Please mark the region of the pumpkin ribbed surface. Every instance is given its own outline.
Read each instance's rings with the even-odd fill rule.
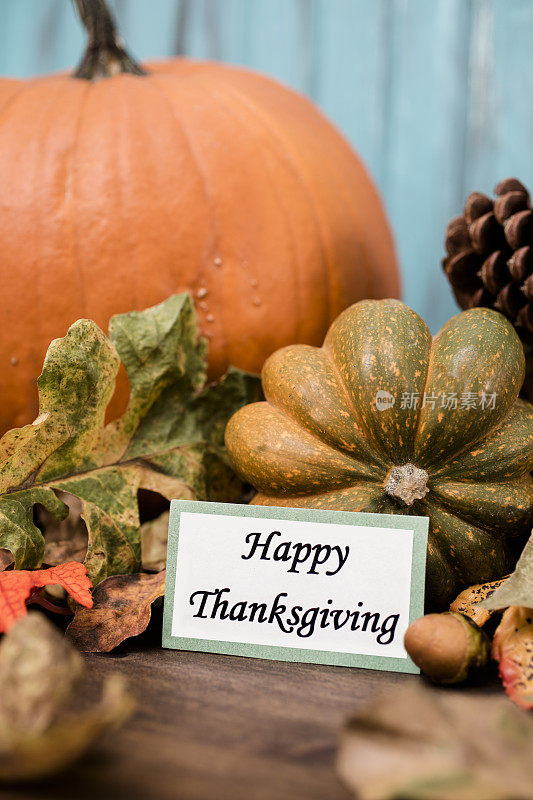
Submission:
[[[230,364],[258,372],[268,354],[291,341],[319,344],[330,322],[346,305],[360,298],[398,295],[399,285],[394,248],[381,202],[363,166],[343,139],[309,101],[273,81],[247,71],[218,64],[178,59],[146,66],[148,75],[120,74],[93,82],[64,75],[28,81],[0,80],[0,159],[2,164],[0,262],[2,270],[0,360],[0,430],[32,420],[37,408],[36,382],[48,344],[79,317],[90,317],[105,329],[111,315],[156,304],[174,292],[189,291],[196,301],[202,329],[210,341],[210,375],[215,378]]]
[[[501,577],[510,566],[509,542],[533,525],[533,406],[517,397],[524,377],[524,350],[511,324],[498,312],[481,308],[465,312],[451,319],[433,340],[422,318],[399,301],[361,301],[343,312],[330,328],[322,348],[295,345],[281,349],[268,359],[261,374],[266,401],[244,407],[231,418],[226,430],[226,446],[236,470],[260,491],[254,502],[259,504],[422,515],[430,518],[427,570],[428,607],[444,608],[463,586]],[[388,397],[388,404],[380,404],[379,398]]]

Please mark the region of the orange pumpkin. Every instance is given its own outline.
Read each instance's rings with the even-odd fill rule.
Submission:
[[[153,305],[175,292],[189,291],[197,302],[201,328],[210,341],[210,375],[215,378],[230,364],[256,372],[270,353],[289,342],[319,344],[330,322],[348,305],[361,298],[399,295],[399,281],[392,239],[380,199],[366,171],[346,142],[309,101],[263,76],[222,64],[176,59],[139,68],[122,49],[103,0],[75,0],[89,34],[88,50],[76,75],[58,75],[27,81],[0,79],[0,161],[2,165],[0,260],[2,279],[0,298],[0,430],[30,421],[38,410],[35,383],[48,344],[79,317],[90,317],[105,329],[112,314]]]

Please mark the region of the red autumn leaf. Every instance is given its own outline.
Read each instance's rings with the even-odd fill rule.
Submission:
[[[60,585],[69,593],[72,598],[85,607],[92,608],[93,602],[90,592],[92,585],[88,577],[86,568],[82,563],[74,561],[46,569],[30,571],[18,570],[0,572],[0,633],[5,633],[18,618],[26,614],[26,601],[37,591],[47,585]]]
[[[521,708],[528,710],[533,708],[533,610],[519,606],[511,606],[504,613],[501,622],[494,635],[492,654],[493,658],[499,662],[499,671],[505,691],[514,702]]]

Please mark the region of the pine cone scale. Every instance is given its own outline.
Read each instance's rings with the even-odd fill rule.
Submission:
[[[504,248],[506,244],[504,232],[498,222],[493,211],[491,211],[476,219],[469,227],[469,232],[473,248],[477,252],[481,254],[489,253],[498,248]]]
[[[505,237],[510,247],[514,250],[527,245],[533,240],[533,214],[531,210],[527,209],[514,214],[504,224]]]
[[[485,259],[478,274],[481,279],[482,283],[488,290],[492,294],[496,295],[510,282],[511,278],[506,256],[502,251],[498,250]]]
[[[508,266],[513,280],[520,283],[526,280],[533,272],[533,248],[529,246],[525,246],[516,250],[508,261]]]

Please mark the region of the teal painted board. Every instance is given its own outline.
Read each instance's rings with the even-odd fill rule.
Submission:
[[[385,163],[384,154],[387,135],[386,127],[389,90],[391,5],[389,0],[335,0],[319,0],[316,12],[316,51],[313,80],[313,95],[318,104],[337,125],[356,148],[381,187],[385,184]]]
[[[310,93],[313,23],[313,0],[300,1],[296,0],[254,0],[247,4],[247,33],[245,59],[246,65],[270,75],[300,91]]]
[[[138,59],[151,60],[172,57],[176,52],[179,44],[180,26],[180,17],[184,0],[128,0],[112,0],[109,4],[113,10],[116,18],[120,23],[120,31],[134,57]]]
[[[249,7],[246,0],[226,0],[222,3],[218,0],[181,0],[179,19],[180,30],[175,52],[202,59],[212,59],[244,64],[246,50],[248,11]]]
[[[0,34],[0,74],[16,77],[28,77],[33,75],[67,69],[79,60],[84,37],[71,3],[60,0],[1,0],[2,28]]]
[[[533,2],[529,0],[475,0],[472,33],[470,77],[470,94],[468,106],[468,133],[465,163],[465,194],[472,186],[489,193],[503,177],[516,174],[533,189],[533,105],[530,99],[533,95],[532,43],[533,31]]]
[[[434,333],[457,309],[440,266],[446,222],[459,208],[463,166],[462,157],[465,140],[466,72],[468,61],[469,4],[461,0],[396,0],[392,3],[389,99],[386,127],[387,145],[384,157],[384,192],[398,243],[403,270],[405,297],[413,308],[425,317]]]

